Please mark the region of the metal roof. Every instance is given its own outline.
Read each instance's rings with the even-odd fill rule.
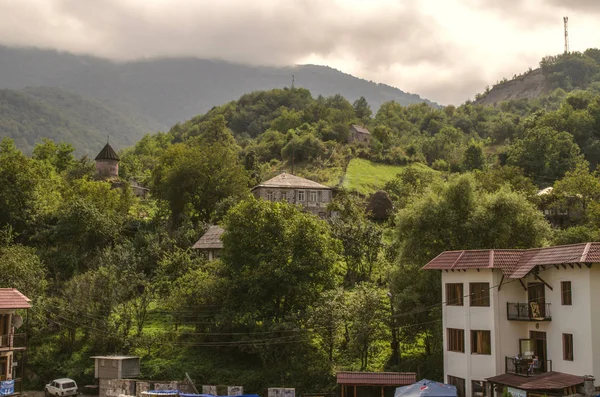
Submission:
[[[326,189],[330,190],[331,188],[305,178],[300,177],[290,174],[284,173],[279,174],[275,177],[268,180],[254,187],[252,190],[263,187],[266,188],[285,188],[308,189]]]
[[[512,374],[503,374],[486,379],[487,381],[501,384],[525,390],[553,390],[566,388],[579,385],[584,383],[583,377],[559,372],[550,372],[528,377]]]
[[[96,157],[95,160],[114,160],[119,161],[120,159],[114,150],[110,145],[108,142],[104,147],[99,153]]]
[[[223,249],[223,244],[221,240],[221,236],[224,232],[224,229],[215,225],[211,225],[208,229],[204,235],[194,244],[192,248],[197,249]]]
[[[96,359],[120,360],[131,359],[138,359],[141,357],[137,356],[124,356],[116,355],[110,356],[92,356],[89,358]]]
[[[408,372],[409,373],[393,372],[348,372],[344,371],[336,374],[338,384],[365,386],[369,385],[374,386],[400,386],[412,384],[416,382],[416,373]]]
[[[14,288],[0,288],[0,309],[26,309],[31,308],[30,299]]]
[[[369,134],[370,136],[370,131],[365,127],[358,125],[352,125],[352,128],[358,132],[360,133]]]
[[[542,248],[515,250],[504,249],[494,250],[479,250],[445,251],[425,265],[422,269],[455,270],[480,269],[500,269],[504,275],[510,278],[521,278],[525,276],[536,266],[600,262],[600,243],[596,242],[575,244]]]

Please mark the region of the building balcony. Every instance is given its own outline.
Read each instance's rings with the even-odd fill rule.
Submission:
[[[14,334],[0,335],[0,351],[21,350],[26,350],[26,342],[27,342],[25,333],[20,333],[18,334]]]
[[[552,360],[545,360],[539,361],[535,365],[532,359],[521,358],[521,360],[515,356],[511,357],[505,357],[505,373],[509,374],[513,374],[526,377],[539,375],[548,372],[552,372]]]
[[[509,303],[507,305],[507,316],[508,320],[519,321],[551,321],[550,303],[539,304],[535,302],[523,303]]]

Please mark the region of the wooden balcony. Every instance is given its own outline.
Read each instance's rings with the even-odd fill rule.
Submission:
[[[516,357],[505,357],[505,373],[528,377],[538,375],[549,372],[552,372],[552,360],[539,361],[537,366],[533,365],[533,360],[529,359],[519,359]]]
[[[17,334],[0,335],[0,351],[21,350],[25,350],[27,345],[26,334],[24,333]]]

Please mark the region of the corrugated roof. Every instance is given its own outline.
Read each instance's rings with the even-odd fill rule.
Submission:
[[[370,132],[366,127],[358,125],[352,125],[352,128],[356,130],[356,131],[360,133],[369,134],[370,136]]]
[[[273,188],[289,188],[312,189],[331,189],[331,188],[305,178],[300,177],[290,174],[284,172],[277,176],[254,187],[252,190],[262,187]]]
[[[416,373],[409,372],[405,373],[397,372],[344,372],[346,371],[336,373],[337,380],[337,384],[353,385],[394,386],[410,385],[416,382]]]
[[[584,380],[583,377],[559,372],[549,372],[538,375],[528,377],[512,374],[504,374],[485,379],[488,381],[525,390],[551,390],[562,389],[583,384]]]
[[[115,355],[113,356],[92,356],[89,358],[96,359],[110,359],[117,360],[134,359],[138,359],[141,357],[137,356],[123,356]]]
[[[12,288],[0,288],[0,309],[26,309],[31,308],[31,300],[24,295],[16,289]]]
[[[422,269],[455,270],[478,269],[492,268],[501,270],[506,277],[513,278],[521,278],[526,276],[535,266],[600,262],[600,243],[595,242],[522,250],[479,250],[447,251],[442,253],[425,265]]]
[[[221,227],[215,225],[211,225],[208,229],[204,235],[194,244],[192,248],[197,249],[223,249],[223,244],[220,238],[224,231]]]
[[[120,160],[118,156],[108,142],[96,157],[95,160],[114,160],[118,161]]]

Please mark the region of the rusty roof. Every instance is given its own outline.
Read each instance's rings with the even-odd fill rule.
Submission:
[[[262,187],[269,188],[288,188],[311,189],[326,189],[330,190],[331,188],[318,183],[311,180],[283,172],[275,177],[268,180],[254,187],[252,190]]]
[[[559,372],[550,372],[528,377],[512,374],[503,374],[485,379],[490,382],[497,383],[525,390],[553,390],[562,389],[583,384],[584,380],[583,377]]]
[[[400,386],[412,384],[416,382],[416,373],[409,372],[405,373],[399,372],[354,372],[345,371],[336,373],[337,380],[337,384],[353,385],[360,386],[365,386],[369,385],[374,386]]]
[[[359,133],[368,134],[370,135],[370,132],[366,127],[358,125],[352,125],[352,128]]]
[[[521,278],[527,275],[531,270],[537,266],[600,262],[600,243],[596,242],[584,243],[551,247],[519,250],[514,249],[445,251],[425,265],[422,269],[455,270],[480,269],[500,269],[504,275],[510,278]]]
[[[211,225],[202,237],[194,244],[192,248],[197,249],[223,249],[223,244],[221,240],[221,236],[224,232],[224,229],[215,225]]]
[[[21,293],[21,292],[14,288],[0,288],[0,309],[27,309],[31,308],[31,300]]]

